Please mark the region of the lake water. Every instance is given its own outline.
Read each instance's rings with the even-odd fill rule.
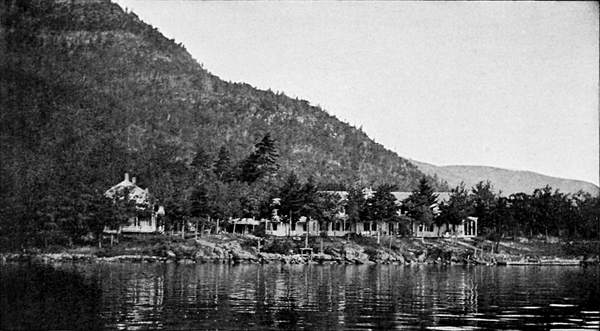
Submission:
[[[27,329],[118,329],[125,330],[166,329],[170,330],[237,329],[352,329],[356,330],[383,329],[473,330],[478,329],[600,329],[600,267],[495,267],[366,265],[358,266],[330,265],[233,265],[211,264],[187,265],[165,264],[62,264],[46,267],[22,264],[0,264],[0,330]]]

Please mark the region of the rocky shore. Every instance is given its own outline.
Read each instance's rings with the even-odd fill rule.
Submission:
[[[577,250],[569,249],[569,243],[563,243],[563,250],[557,251],[554,243],[554,252],[538,244],[518,242],[504,242],[493,250],[494,243],[487,241],[440,239],[427,240],[391,238],[378,242],[373,238],[356,238],[352,239],[330,238],[312,238],[307,250],[300,252],[305,243],[301,240],[272,238],[268,239],[245,236],[222,235],[195,239],[179,240],[164,237],[153,240],[135,240],[121,243],[115,247],[102,249],[83,247],[56,252],[46,252],[39,250],[27,250],[16,253],[0,253],[0,262],[12,261],[49,263],[54,262],[111,263],[177,263],[181,264],[202,263],[228,263],[341,264],[433,264],[454,265],[483,264],[487,265],[500,264],[542,264],[543,260],[550,264],[561,264],[598,263],[599,257],[593,251],[577,254]]]

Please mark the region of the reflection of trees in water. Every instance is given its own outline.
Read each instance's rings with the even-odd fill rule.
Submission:
[[[598,288],[585,287],[598,277],[598,268],[588,270],[556,268],[504,268],[419,266],[267,265],[238,265],[216,264],[183,265],[169,264],[101,264],[61,266],[61,271],[46,267],[5,265],[0,267],[0,329],[43,329],[80,328],[97,329],[103,327],[122,329],[286,329],[305,328],[309,329],[348,328],[392,329],[404,326],[465,325],[465,318],[476,312],[490,314],[490,307],[515,307],[547,302],[549,297],[577,296],[584,302],[597,303]],[[544,318],[552,319],[553,310],[537,311]]]
[[[0,330],[14,330],[73,329],[75,325],[77,329],[97,330],[103,328],[103,322],[100,318],[101,300],[102,293],[95,278],[86,278],[76,272],[55,269],[51,266],[3,264],[0,268]]]
[[[165,269],[163,265],[119,264],[98,265],[98,273],[101,280],[104,296],[103,301],[104,305],[102,315],[107,327],[122,329],[136,329],[159,328],[163,327],[162,321],[165,293]]]

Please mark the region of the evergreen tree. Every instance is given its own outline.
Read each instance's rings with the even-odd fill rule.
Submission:
[[[302,186],[294,172],[292,172],[287,177],[283,185],[279,191],[278,196],[280,199],[280,213],[283,218],[287,218],[289,222],[293,222],[301,216],[300,214],[305,202],[305,198]]]
[[[213,160],[210,154],[206,152],[203,147],[199,147],[190,165],[193,167],[199,177],[205,177],[211,170],[213,166]]]
[[[411,195],[403,201],[403,208],[411,220],[425,226],[428,226],[432,224],[435,218],[434,209],[437,205],[437,200],[438,196],[435,192],[433,187],[429,183],[426,177],[422,177],[419,182],[417,189],[411,192]]]
[[[452,189],[448,201],[442,203],[440,207],[440,214],[437,220],[437,224],[458,225],[469,216],[473,213],[469,194],[463,181],[458,186]]]
[[[492,212],[496,206],[496,195],[493,191],[493,187],[490,181],[480,181],[471,189],[473,198],[472,202],[474,210],[474,216],[478,218],[478,226],[485,231],[491,231],[494,227],[494,220],[492,216]]]
[[[302,205],[300,209],[300,215],[315,219],[319,214],[318,207],[316,202],[317,196],[317,187],[312,176],[310,176],[307,181],[307,182],[303,184],[301,191],[302,201],[303,199]]]
[[[366,206],[364,214],[366,221],[384,221],[386,222],[391,221],[398,221],[399,217],[398,212],[399,208],[397,204],[394,196],[391,192],[395,189],[395,186],[383,184],[378,186],[374,194],[366,200]]]
[[[316,218],[320,220],[321,228],[326,228],[327,223],[332,223],[341,220],[340,215],[343,209],[342,200],[339,194],[335,193],[325,192],[317,192],[315,201],[316,209],[318,214]]]
[[[232,178],[232,172],[231,157],[229,152],[225,146],[222,146],[219,150],[218,154],[217,159],[214,164],[214,172],[218,180],[226,182],[230,181]]]
[[[366,207],[366,200],[362,189],[358,186],[355,185],[350,187],[346,201],[345,206],[347,216],[349,224],[355,224],[360,221],[364,214],[364,211]]]
[[[241,164],[241,180],[246,182],[251,183],[263,176],[275,173],[279,169],[279,165],[277,162],[279,155],[275,145],[275,141],[271,138],[269,133],[267,133],[260,142],[256,143],[254,152],[247,157]]]

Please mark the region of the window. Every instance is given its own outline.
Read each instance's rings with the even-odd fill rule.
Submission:
[[[273,231],[277,231],[277,228],[278,224],[276,223],[272,223],[272,229]]]

